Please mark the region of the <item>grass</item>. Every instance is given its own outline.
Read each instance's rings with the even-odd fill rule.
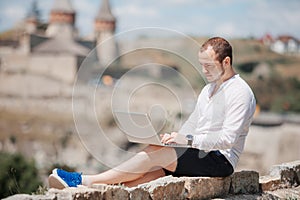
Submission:
[[[49,191],[48,190],[47,186],[42,186],[40,184],[36,191],[31,194],[34,195],[47,195],[45,194]]]

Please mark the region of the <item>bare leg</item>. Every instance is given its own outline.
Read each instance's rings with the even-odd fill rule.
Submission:
[[[148,172],[138,179],[128,182],[125,182],[124,185],[128,187],[133,187],[143,183],[149,182],[158,178],[165,176],[165,171],[164,173],[163,169],[159,169],[157,170]]]
[[[82,185],[90,186],[94,183],[116,184],[128,182],[136,180],[140,178],[145,174],[151,170],[157,170],[162,168],[166,168],[170,171],[175,171],[177,164],[177,158],[176,153],[174,149],[170,147],[163,147],[150,145],[144,150],[138,153],[134,156],[128,160],[121,164],[115,168],[96,175],[82,175]]]

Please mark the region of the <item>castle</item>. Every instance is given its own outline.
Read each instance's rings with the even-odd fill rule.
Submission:
[[[114,39],[106,40],[114,36],[116,25],[116,19],[111,10],[109,0],[102,0],[102,3],[94,21],[94,31],[93,36],[89,39],[82,39],[78,37],[78,31],[75,25],[77,14],[72,5],[71,0],[54,0],[50,13],[48,24],[42,24],[39,20],[39,14],[36,2],[34,1],[22,25],[23,30],[21,35],[18,39],[18,45],[8,50],[7,46],[0,45],[0,55],[6,59],[5,62],[10,69],[20,70],[48,76],[61,81],[72,84],[76,79],[76,75],[82,62],[89,53],[95,48],[95,57],[97,68],[103,68],[118,56],[117,44]],[[18,60],[22,60],[21,64]],[[97,45],[101,43],[103,45]]]

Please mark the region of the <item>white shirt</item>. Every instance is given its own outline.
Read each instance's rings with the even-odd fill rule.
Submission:
[[[210,98],[212,92],[215,86],[213,82],[204,87],[199,96],[195,109],[188,119],[178,132],[185,135],[190,134],[194,135],[193,147],[204,151],[219,150],[224,155],[234,168],[236,167],[240,155],[244,148],[245,141],[252,119],[255,110],[256,104],[255,98],[252,91],[248,85],[238,74],[223,83],[215,94]]]

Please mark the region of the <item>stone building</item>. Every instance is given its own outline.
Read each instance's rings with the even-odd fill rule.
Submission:
[[[35,33],[37,31],[37,27],[40,22],[39,16],[39,12],[37,7],[37,3],[38,2],[34,1],[26,17],[25,22],[25,31],[30,34]]]
[[[116,27],[116,19],[114,15],[112,14],[108,0],[103,0],[99,11],[97,15],[94,23],[94,27],[95,35],[97,42],[97,54],[100,62],[102,66],[105,66],[109,64],[115,59],[117,58],[118,54],[116,43],[116,42],[113,37]]]
[[[108,0],[103,0],[100,8],[98,12],[95,16],[94,27],[94,37],[88,40],[80,39],[76,25],[76,12],[72,5],[71,0],[54,0],[49,16],[49,20],[47,24],[42,24],[39,19],[39,14],[36,2],[35,0],[22,25],[21,35],[18,40],[19,46],[10,52],[12,55],[1,56],[1,45],[0,48],[0,59],[5,59],[5,62],[11,64],[8,68],[15,68],[15,70],[27,71],[32,73],[50,77],[57,80],[72,84],[75,80],[77,76],[77,72],[84,58],[95,48],[95,66],[104,68],[106,64],[117,56],[117,46],[115,40],[107,40],[110,42],[102,42],[112,37],[115,32],[116,24],[116,18],[112,13]],[[22,66],[14,63],[16,56],[21,57],[24,61]]]
[[[46,31],[46,36],[53,37],[57,36],[59,34],[65,34],[63,33],[69,34],[68,30],[69,31],[71,31],[72,37],[76,37],[76,30],[75,25],[76,13],[70,1],[71,0],[55,0],[52,8],[50,14],[49,25]]]

